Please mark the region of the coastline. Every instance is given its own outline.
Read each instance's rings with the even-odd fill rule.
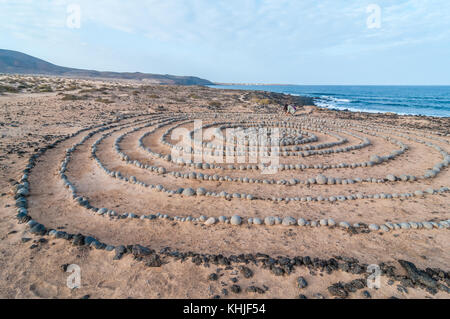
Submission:
[[[328,93],[315,93],[311,94],[304,88],[308,88],[311,91],[324,88],[338,88],[343,91],[352,91],[356,88],[373,89],[377,89],[382,88],[415,90],[422,88],[439,88],[450,93],[450,86],[380,86],[376,85],[356,86],[338,85],[316,86],[300,85],[278,84],[226,84],[220,84],[208,85],[207,87],[219,89],[240,90],[274,92],[294,96],[308,97],[313,99],[314,105],[320,108],[338,111],[346,111],[358,113],[383,114],[391,113],[403,116],[413,116],[422,117],[426,116],[437,117],[450,117],[450,97],[444,96],[443,98],[442,105],[437,105],[435,109],[431,108],[415,109],[413,103],[409,110],[407,97],[398,97],[401,103],[395,100],[392,101],[392,106],[389,104],[376,106],[378,101],[390,98],[381,95],[370,97],[365,97],[365,100],[360,103],[355,104],[353,96],[346,96],[342,97],[339,95],[334,96]],[[423,101],[415,97],[410,99],[416,103],[420,102],[425,107],[430,97],[422,97]],[[296,89],[303,92],[293,93],[292,91]],[[401,109],[400,111],[395,105],[400,105]],[[378,108],[388,108],[384,110]]]

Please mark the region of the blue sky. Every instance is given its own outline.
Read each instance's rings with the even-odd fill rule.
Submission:
[[[84,0],[0,0],[0,48],[20,51],[63,66],[112,71],[128,71],[197,76],[219,82],[309,84],[397,84],[450,85],[450,0],[400,0],[396,1],[310,0],[298,1],[272,0],[190,0],[133,1],[103,0],[90,1]],[[72,3],[80,8],[80,28],[68,28],[67,21],[71,14],[67,10]],[[374,3],[380,10],[379,28],[368,28],[368,22],[375,12],[366,10]]]

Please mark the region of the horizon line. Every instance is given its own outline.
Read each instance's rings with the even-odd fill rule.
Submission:
[[[271,83],[250,83],[242,82],[244,83],[234,82],[227,83],[225,82],[213,82],[212,80],[213,84],[208,86],[232,86],[236,85],[249,86],[401,86],[405,87],[426,86],[450,86],[450,84],[293,84]]]

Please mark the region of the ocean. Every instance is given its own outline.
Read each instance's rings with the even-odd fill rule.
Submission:
[[[332,109],[377,113],[390,112],[405,115],[422,115],[442,117],[450,117],[450,86],[329,86],[285,85],[213,85],[212,88],[251,90],[258,90],[314,97],[316,106]]]

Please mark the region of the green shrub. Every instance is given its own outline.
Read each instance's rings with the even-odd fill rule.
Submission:
[[[90,97],[89,95],[85,95],[79,96],[71,94],[64,94],[64,97],[61,99],[64,101],[70,101],[85,100],[89,98]]]
[[[42,85],[38,87],[37,90],[42,93],[49,92],[53,92],[53,90],[51,86],[49,85]]]
[[[16,88],[11,86],[1,85],[0,86],[0,92],[3,93],[3,92],[10,93],[19,93],[19,90]]]
[[[98,97],[100,98],[98,98],[94,101],[107,104],[115,103],[114,102],[107,99],[105,99]]]
[[[255,104],[265,105],[269,105],[271,102],[271,100],[267,98],[258,98],[254,97],[256,98],[252,98],[252,102],[257,103]]]
[[[222,104],[220,102],[216,101],[210,101],[208,104],[209,106],[217,108],[221,107]]]

